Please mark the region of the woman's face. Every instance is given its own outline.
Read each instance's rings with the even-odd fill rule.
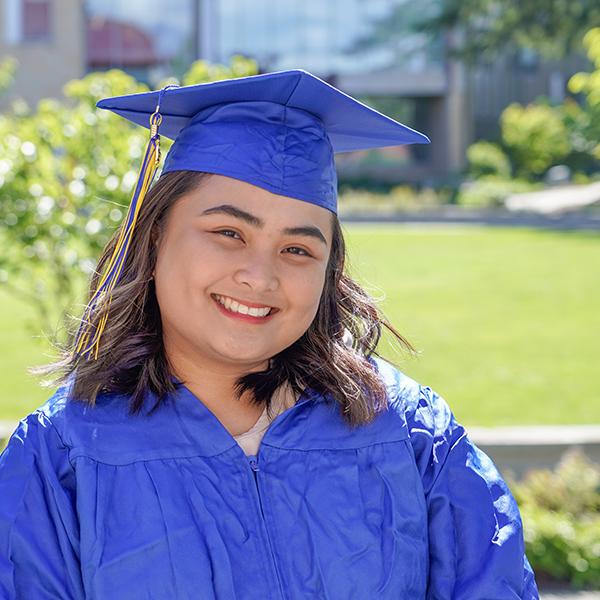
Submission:
[[[224,366],[256,367],[292,344],[308,329],[316,314],[323,288],[332,239],[332,215],[328,210],[306,202],[275,194],[245,182],[219,175],[210,175],[198,188],[182,197],[171,207],[159,242],[155,278],[155,284],[167,353]]]

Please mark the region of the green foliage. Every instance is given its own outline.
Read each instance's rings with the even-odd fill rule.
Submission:
[[[419,32],[422,39],[424,33],[432,40],[444,40],[454,54],[467,61],[477,62],[483,59],[495,60],[499,53],[505,54],[517,48],[532,49],[549,58],[561,59],[580,49],[583,36],[590,27],[600,26],[600,4],[594,0],[489,0],[422,0],[417,3],[401,2],[390,11],[371,22],[368,32],[353,48],[355,52],[373,48],[393,48],[397,46],[398,32]]]
[[[428,188],[418,191],[407,185],[395,186],[386,193],[381,193],[365,190],[348,188],[340,192],[338,203],[340,217],[359,214],[393,214],[408,210],[412,211],[425,210],[441,205],[448,200],[448,194]]]
[[[511,177],[511,165],[509,159],[499,146],[493,143],[486,141],[480,141],[471,145],[467,150],[467,156],[470,173],[475,177],[487,176],[491,175],[506,178]]]
[[[35,112],[27,108],[0,117],[0,181],[3,201],[0,206],[0,222],[4,225],[0,234],[5,251],[0,258],[1,279],[8,288],[36,306],[43,327],[47,332],[54,329],[61,313],[74,299],[93,267],[93,261],[122,217],[127,194],[131,192],[136,176],[133,163],[142,156],[146,136],[141,130],[123,121],[117,123],[108,112],[94,109],[95,103],[101,96],[144,91],[144,87],[119,70],[102,74],[93,73],[78,81],[68,83],[64,89],[66,102],[47,99],[40,101]]]
[[[468,149],[469,175],[474,178],[494,176],[499,179],[508,179],[511,175],[530,182],[540,181],[549,168],[557,164],[565,164],[572,171],[574,181],[587,181],[600,168],[600,26],[587,32],[582,40],[590,60],[595,65],[595,71],[576,73],[568,82],[570,92],[581,96],[581,105],[570,97],[558,106],[551,106],[542,100],[528,105],[512,104],[505,109],[500,117],[501,137],[497,144],[486,142],[477,142]],[[487,202],[483,197],[491,187],[500,191],[503,184],[489,180],[461,195],[462,203],[495,205],[497,196],[493,194]],[[503,187],[510,187],[508,181]]]
[[[592,28],[584,37],[583,41],[589,58],[595,65],[596,71],[592,73],[579,73],[575,75],[570,79],[569,84],[570,91],[577,94],[584,93],[590,106],[600,106],[600,28]]]
[[[508,106],[500,116],[501,136],[498,144],[485,141],[476,142],[467,149],[469,175],[472,180],[462,185],[457,200],[460,205],[487,207],[501,206],[509,194],[534,190],[549,168],[557,164],[567,163],[574,171],[588,167],[589,155],[585,152],[590,148],[578,143],[577,124],[581,119],[581,111],[575,103],[571,102],[559,107],[553,107],[541,102],[524,106],[514,103]]]
[[[422,7],[424,17],[422,25],[423,29],[439,34],[445,34],[450,29],[455,29],[462,34],[456,42],[456,52],[466,59],[476,61],[483,56],[494,58],[500,52],[517,47],[533,49],[548,57],[562,58],[579,49],[583,35],[591,27],[600,26],[600,4],[595,0],[523,0],[516,2],[509,0],[429,0],[425,5],[434,4],[438,9],[434,17],[427,17],[431,12]]]
[[[234,55],[230,60],[230,65],[214,64],[199,60],[192,64],[190,68],[183,78],[182,85],[190,85],[226,79],[250,76],[258,73],[258,66],[255,60],[239,55]]]
[[[511,104],[503,112],[500,120],[503,144],[511,157],[517,175],[523,177],[539,176],[544,174],[549,167],[564,160],[571,151],[567,129],[558,110],[543,104],[531,104],[524,107],[518,104]]]
[[[539,184],[532,183],[525,180],[508,178],[489,175],[480,177],[472,181],[467,181],[461,185],[457,197],[457,203],[463,206],[475,208],[494,208],[503,206],[504,200],[511,194],[516,193],[532,191],[538,188]]]
[[[600,469],[580,452],[576,451],[567,455],[555,471],[537,470],[529,472],[521,483],[511,483],[511,488],[519,505],[523,520],[527,555],[536,573],[545,573],[557,579],[568,581],[577,586],[600,586]]]
[[[60,326],[63,313],[80,294],[102,248],[120,222],[128,206],[148,137],[147,130],[103,110],[95,109],[96,102],[103,97],[143,92],[149,89],[121,70],[89,74],[64,86],[64,100],[43,99],[33,111],[22,102],[15,104],[11,113],[0,116],[0,241],[5,249],[0,257],[0,283],[34,307],[38,318],[38,327],[51,334]],[[214,77],[235,77],[251,73],[257,66],[252,62],[237,56],[230,66],[210,66],[203,62],[194,63],[184,77],[186,83],[210,80]],[[164,137],[161,142],[163,155],[171,144]]]
[[[600,469],[578,450],[565,456],[554,472],[547,470],[539,470],[528,473],[518,491],[519,499],[525,503],[533,503],[546,510],[555,511],[562,511],[576,518],[600,511]]]
[[[9,56],[0,62],[0,94],[7,90],[12,84],[14,80],[14,75],[16,71],[17,66],[17,62],[15,58]]]
[[[584,46],[586,47],[588,56],[595,66],[595,70],[590,73],[581,72],[576,74],[569,80],[568,85],[570,91],[575,94],[581,94],[585,100],[582,108],[573,103],[569,111],[569,117],[578,136],[578,142],[583,151],[587,151],[595,157],[595,159],[600,160],[600,28],[593,28],[584,36]]]
[[[544,573],[558,580],[566,581],[578,587],[593,586],[596,590],[600,583],[600,517],[577,521],[564,512],[551,512],[531,505],[521,511],[525,525],[527,556],[535,572],[539,574]]]

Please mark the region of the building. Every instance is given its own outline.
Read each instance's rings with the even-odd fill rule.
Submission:
[[[156,49],[153,38],[142,28],[130,23],[96,15],[88,18],[86,23],[87,71],[105,70],[116,65],[140,80],[148,80],[148,74],[156,65],[160,63],[162,58]]]
[[[79,0],[0,0],[0,57],[11,56],[17,59],[19,65],[13,88],[0,99],[0,107],[5,107],[12,100],[18,97],[33,105],[42,97],[57,97],[61,95],[64,83],[73,78],[82,76],[86,69],[85,40],[85,22],[83,6]]]
[[[0,99],[0,108],[17,95],[32,103],[44,96],[60,96],[63,83],[86,72],[117,67],[154,87],[167,75],[181,76],[195,58],[227,63],[233,54],[242,54],[256,59],[262,71],[303,67],[391,116],[431,136],[433,144],[376,150],[339,156],[338,164],[343,177],[359,179],[363,177],[392,182],[440,181],[463,169],[466,148],[474,139],[496,135],[499,113],[512,101],[529,102],[541,94],[560,99],[567,76],[583,67],[584,60],[567,61],[556,70],[524,52],[517,60],[504,59],[467,71],[464,66],[448,58],[452,38],[434,39],[415,31],[413,25],[422,15],[424,4],[407,0],[289,0],[285,2],[230,0],[101,0],[2,0],[0,55],[13,54],[21,64],[12,93]]]

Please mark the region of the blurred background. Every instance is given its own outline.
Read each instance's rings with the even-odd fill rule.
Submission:
[[[498,464],[522,506],[530,560],[544,584],[600,589],[600,7],[597,0],[368,0],[289,0],[282,2],[227,0],[0,0],[0,414],[5,439],[20,418],[44,402],[50,393],[26,369],[53,360],[52,342],[66,339],[66,318],[81,313],[86,282],[100,251],[121,220],[132,192],[149,133],[95,107],[99,98],[157,89],[168,83],[186,85],[291,68],[303,68],[388,115],[430,136],[432,144],[338,154],[340,213],[349,248],[351,273],[378,299],[389,320],[420,350],[417,357],[404,356],[384,337],[379,350],[410,376],[441,393],[475,440]]]

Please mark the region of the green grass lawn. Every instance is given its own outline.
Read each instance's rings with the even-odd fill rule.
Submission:
[[[418,359],[393,353],[385,342],[382,347],[385,356],[395,359],[405,373],[442,394],[463,424],[488,426],[514,424],[600,423],[600,234],[591,232],[557,232],[520,229],[447,226],[393,225],[347,225],[346,229],[351,271],[375,296],[386,296],[381,306],[392,322],[420,351]],[[2,293],[0,297],[1,351],[0,419],[17,419],[43,402],[49,392],[38,387],[34,379],[26,374],[26,366],[44,362],[44,350],[24,324],[30,313],[18,302]]]
[[[2,359],[0,363],[0,419],[18,419],[42,403],[49,394],[51,390],[41,388],[33,377],[27,373],[27,368],[48,362],[47,349],[39,333],[35,333],[32,309],[21,301],[16,299],[0,287],[0,355]]]
[[[374,296],[386,295],[382,307],[392,322],[421,352],[417,360],[387,353],[403,361],[398,364],[404,372],[444,396],[462,423],[486,426],[518,424],[600,423],[600,235],[595,232],[565,232],[501,228],[437,226],[357,226],[348,227],[348,243],[354,275],[367,285]]]

